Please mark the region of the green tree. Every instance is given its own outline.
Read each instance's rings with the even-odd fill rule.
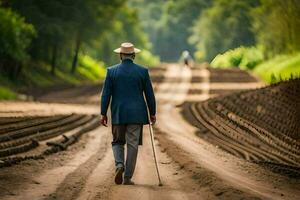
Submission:
[[[94,49],[95,57],[99,58],[109,65],[113,64],[117,62],[119,58],[111,51],[118,47],[121,43],[126,41],[134,43],[138,48],[147,49],[152,49],[147,36],[144,32],[140,24],[138,16],[138,12],[136,9],[132,8],[125,4],[118,10],[114,19],[110,21],[110,26],[106,28],[110,31],[106,31],[101,34],[96,42],[94,42],[90,49]]]
[[[260,6],[252,11],[253,23],[253,30],[256,34],[256,38],[258,43],[263,49],[266,56],[270,57],[276,54],[285,53],[292,53],[300,50],[300,4],[298,0],[287,0],[283,1],[277,0],[260,0]]]
[[[188,50],[192,52],[195,50],[194,45],[189,44],[188,39],[191,34],[191,28],[198,17],[201,13],[203,9],[207,8],[211,4],[211,0],[177,0],[161,1],[157,0],[153,1],[139,0],[129,0],[130,5],[137,7],[141,14],[139,15],[141,19],[142,25],[145,31],[149,36],[151,42],[153,46],[154,53],[159,55],[163,61],[177,61],[181,54],[182,50]]]
[[[0,8],[0,22],[1,20],[0,27],[0,71],[7,73],[12,78],[16,78],[20,72],[23,62],[29,58],[27,53],[27,49],[29,46],[32,40],[35,35],[35,30],[32,25],[25,22],[24,18],[9,9]]]
[[[202,51],[204,55],[205,60],[210,61],[219,53],[224,53],[226,50],[231,49],[238,47],[242,45],[246,46],[250,46],[255,44],[255,39],[254,35],[251,30],[251,19],[250,14],[250,10],[258,5],[258,1],[254,0],[233,0],[229,1],[225,0],[215,0],[212,7],[204,11],[201,15],[193,28],[193,34],[190,38],[190,42],[196,46],[198,51]]]
[[[34,60],[42,60],[51,64],[51,73],[55,75],[55,70],[58,62],[63,63],[64,67],[68,66],[67,59],[71,61],[71,71],[75,72],[79,53],[82,45],[87,45],[97,38],[103,32],[107,31],[108,24],[107,21],[112,20],[119,7],[125,3],[120,0],[67,0],[53,0],[49,1],[33,0],[22,1],[14,0],[12,2],[12,7],[26,17],[26,20],[33,24],[37,28],[38,36],[33,42],[30,54],[31,53]]]
[[[57,0],[48,1],[32,0],[22,1],[14,0],[11,7],[22,15],[25,16],[26,20],[34,25],[37,31],[38,37],[34,40],[32,44],[30,53],[33,59],[38,60],[42,60],[47,62],[51,64],[51,72],[54,76],[57,64],[57,60],[63,55],[64,46],[65,48],[67,41],[70,41],[70,31],[73,23],[68,23],[68,7],[63,1]]]
[[[107,21],[113,22],[115,18],[115,13],[119,11],[120,7],[124,5],[124,1],[118,0],[111,1],[107,0],[100,1],[96,0],[87,0],[89,1],[76,0],[77,4],[74,4],[73,9],[77,11],[73,18],[76,23],[75,28],[75,36],[74,40],[75,42],[75,46],[73,60],[71,70],[74,74],[76,68],[78,57],[79,51],[82,43],[92,44],[90,42],[100,37],[99,36],[103,33],[109,29],[110,25]]]

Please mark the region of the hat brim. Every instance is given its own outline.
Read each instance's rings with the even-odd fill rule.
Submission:
[[[118,48],[114,50],[114,52],[120,54],[120,53],[129,54],[135,53],[139,53],[142,51],[140,49],[136,48],[135,47],[133,52],[122,52],[121,49],[122,48]]]

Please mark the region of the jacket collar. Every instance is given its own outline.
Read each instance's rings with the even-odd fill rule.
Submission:
[[[133,63],[133,60],[132,60],[128,58],[124,59],[120,62],[123,64],[124,63]]]

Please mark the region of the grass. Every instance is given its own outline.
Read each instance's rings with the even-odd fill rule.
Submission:
[[[211,66],[217,68],[226,68],[239,67],[240,69],[249,71],[260,77],[264,81],[267,83],[274,83],[291,78],[300,77],[300,52],[292,54],[282,55],[278,55],[270,59],[265,60],[260,50],[254,47],[240,47],[235,49],[226,51],[225,53],[217,55],[211,63]]]
[[[22,91],[26,91],[27,88],[47,88],[52,86],[61,85],[78,85],[88,83],[95,83],[101,81],[105,75],[106,71],[102,62],[98,62],[90,57],[81,55],[78,60],[78,64],[75,74],[70,73],[70,68],[63,68],[58,66],[56,70],[56,75],[54,76],[50,74],[51,67],[46,64],[41,62],[29,63],[24,67],[22,73],[17,80],[13,81],[2,75],[0,75],[0,100],[18,99],[18,92]]]
[[[261,64],[255,67],[256,68],[252,71],[256,74],[262,79],[267,82],[270,83],[279,82],[277,81],[288,79],[292,77],[300,77],[300,53],[296,53],[298,54],[286,55],[281,55],[277,56],[274,58],[264,62]]]
[[[10,89],[2,86],[0,86],[0,99],[5,100],[13,100],[18,99],[18,95]]]
[[[251,70],[256,66],[263,61],[264,57],[263,54],[258,48],[254,47],[242,47],[244,46],[229,50],[222,54],[217,55],[213,60],[211,63],[212,68],[213,67],[220,68],[227,68],[238,67],[244,70]]]

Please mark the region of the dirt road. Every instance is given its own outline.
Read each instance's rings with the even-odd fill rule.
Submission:
[[[0,199],[8,200],[41,199],[47,200],[54,199],[94,199],[153,199],[157,200],[180,199],[299,199],[300,194],[299,190],[300,180],[292,179],[273,173],[254,164],[227,153],[197,136],[197,129],[189,123],[182,117],[180,105],[186,101],[201,101],[216,95],[218,91],[246,89],[260,87],[260,83],[253,81],[238,83],[225,81],[217,82],[212,82],[211,73],[205,68],[192,69],[169,63],[164,69],[153,70],[152,74],[155,81],[156,96],[158,103],[158,121],[155,127],[156,143],[161,173],[164,186],[159,188],[151,149],[148,127],[144,128],[144,144],[139,150],[137,168],[134,176],[135,186],[114,185],[113,181],[114,171],[114,163],[110,146],[111,137],[110,128],[99,127],[83,135],[79,142],[69,147],[67,151],[63,151],[49,156],[42,160],[30,160],[14,166],[0,169]],[[0,102],[0,116],[44,115],[67,114],[73,113],[82,114],[97,114],[99,109],[95,102],[99,94],[80,90],[80,96],[79,100],[75,98],[72,91],[61,91],[60,97],[65,95],[64,104],[54,103],[36,103]],[[53,102],[57,94],[48,94],[40,98],[40,101]],[[92,102],[82,105],[83,95],[87,95]],[[71,98],[67,98],[71,92]]]

